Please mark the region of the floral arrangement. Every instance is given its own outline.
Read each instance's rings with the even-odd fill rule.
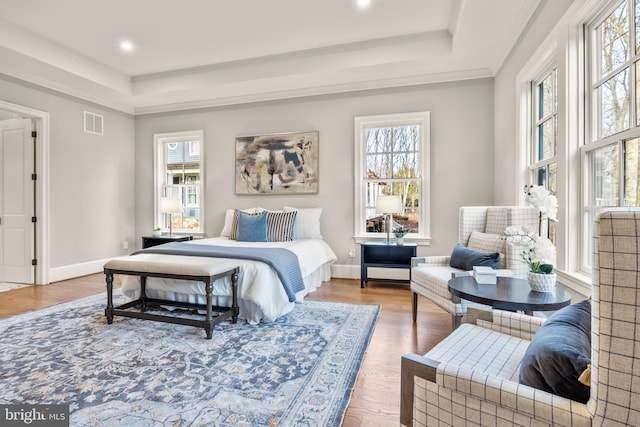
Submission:
[[[521,258],[528,266],[530,271],[534,273],[545,274],[551,274],[554,266],[550,263],[555,259],[556,254],[556,250],[555,246],[548,238],[539,236],[532,232],[525,226],[515,227],[517,226],[511,226],[506,228],[501,237],[517,245],[526,247],[521,253]]]
[[[526,197],[525,202],[539,210],[541,214],[546,214],[549,220],[557,222],[557,216],[558,202],[556,196],[544,187],[543,186],[525,185],[524,190]]]
[[[395,237],[400,238],[404,237],[409,231],[410,230],[402,226],[399,227],[393,230]]]

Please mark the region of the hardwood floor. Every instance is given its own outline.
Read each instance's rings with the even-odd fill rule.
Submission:
[[[381,305],[381,310],[374,332],[362,363],[343,423],[343,427],[368,426],[399,426],[400,382],[400,357],[407,352],[423,354],[451,332],[451,319],[449,315],[426,299],[420,297],[417,323],[413,323],[411,317],[411,294],[408,285],[370,282],[365,289],[360,288],[358,280],[333,279],[306,298],[318,300]],[[89,295],[105,291],[104,275],[97,274],[41,286],[33,286],[0,293],[0,318],[6,317]]]

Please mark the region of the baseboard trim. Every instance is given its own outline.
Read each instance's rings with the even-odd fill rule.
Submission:
[[[336,264],[331,265],[331,277],[334,278],[355,279],[360,280],[360,266],[358,265]]]
[[[112,258],[108,258],[106,259],[98,260],[82,263],[53,268],[49,269],[49,275],[50,283],[66,280],[102,272],[104,264]]]
[[[55,268],[50,269],[49,274],[50,281],[51,283],[75,278],[88,275],[102,272],[104,264],[112,258],[108,258],[106,259],[98,260]],[[331,266],[331,277],[334,278],[355,279],[360,280],[360,265],[355,265],[335,264]]]

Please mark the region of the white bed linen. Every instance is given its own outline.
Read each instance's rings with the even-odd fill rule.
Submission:
[[[241,263],[238,281],[238,295],[239,317],[253,324],[272,321],[289,312],[295,307],[295,302],[290,302],[275,270],[270,266],[262,262],[250,260],[237,260]],[[219,237],[188,241],[183,243],[200,245],[286,248],[293,252],[298,258],[306,290],[296,293],[296,302],[301,302],[306,295],[316,289],[324,282],[331,279],[330,265],[338,258],[325,241],[318,239],[306,239],[283,242],[270,242],[266,243],[242,242]],[[147,278],[147,297],[204,304],[206,300],[205,285],[201,282],[154,278]],[[231,306],[231,297],[230,278],[226,277],[213,282],[214,305]],[[136,300],[139,296],[139,278],[134,276],[121,276],[122,291],[128,297]]]

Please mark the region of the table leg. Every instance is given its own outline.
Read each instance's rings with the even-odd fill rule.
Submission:
[[[412,319],[414,323],[416,322],[417,318],[417,305],[418,297],[417,293],[413,292],[412,293]]]

